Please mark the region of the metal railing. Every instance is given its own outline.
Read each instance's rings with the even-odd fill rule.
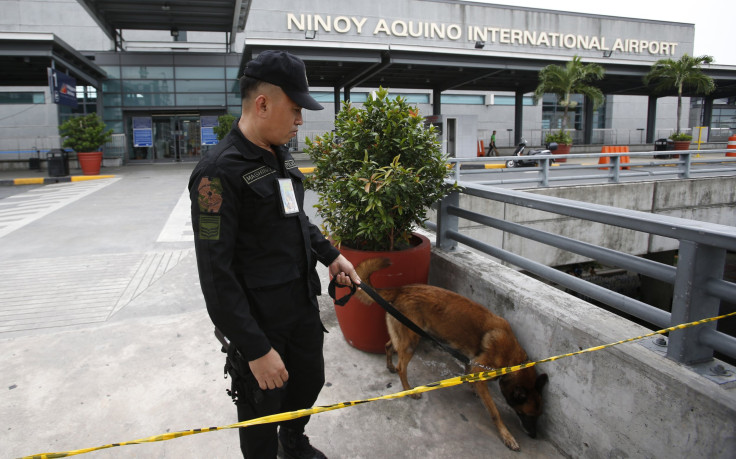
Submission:
[[[621,129],[599,128],[592,131],[591,145],[647,145],[645,128],[627,129]],[[543,145],[547,134],[558,132],[558,129],[523,129],[521,137],[527,139],[529,145]],[[736,130],[729,128],[711,128],[708,133],[704,131],[702,141],[726,143],[731,135],[735,134]],[[501,128],[497,130],[496,145],[499,147],[514,147],[514,129]],[[583,130],[567,129],[566,131],[572,138],[573,144],[580,145],[584,143]],[[673,127],[669,129],[655,129],[655,139],[666,139],[676,131]],[[484,140],[486,148],[493,129],[478,129],[477,134],[478,139]],[[698,131],[691,128],[685,128],[680,132],[693,135],[695,141],[698,135]]]
[[[484,185],[527,184],[546,187],[559,182],[572,183],[619,183],[632,179],[669,177],[683,179],[705,174],[716,175],[736,172],[736,156],[724,156],[729,153],[736,153],[733,149],[712,150],[660,151],[628,153],[589,153],[562,155],[508,156],[473,158],[449,158],[456,181],[460,181],[462,176],[482,174],[492,177],[476,182]],[[538,161],[539,166],[519,168],[502,167],[507,161],[531,159]],[[509,174],[520,171],[528,172],[537,171],[539,174],[526,174],[522,177],[509,178]],[[496,163],[501,167],[495,168],[472,168],[473,165]],[[552,168],[552,162],[561,159],[575,160],[575,163],[558,163]],[[590,164],[579,163],[581,159],[590,159]],[[591,173],[575,174],[574,171],[590,171]],[[600,165],[601,158],[606,158],[608,162]],[[668,158],[676,154],[680,158]],[[629,162],[624,163],[622,157]]]
[[[113,134],[108,142],[103,145],[104,158],[123,158],[127,150],[127,143],[125,134]]]
[[[460,192],[453,193],[438,203],[437,223],[428,222],[428,227],[436,231],[438,248],[449,249],[460,243],[509,263],[536,275],[601,302],[623,313],[631,315],[662,328],[718,315],[721,300],[733,300],[736,296],[736,284],[723,279],[726,251],[736,251],[736,228],[732,227],[542,195],[467,182],[460,182],[466,195],[515,205],[666,237],[679,241],[678,266],[671,266],[629,254],[543,231],[492,216],[470,211],[460,207]],[[671,313],[503,249],[495,247],[460,233],[458,222],[461,218],[525,238],[578,254],[605,264],[648,276],[673,285],[673,300]],[[736,359],[736,338],[717,331],[715,322],[670,333],[667,357],[679,362],[690,364],[711,360],[714,350]]]

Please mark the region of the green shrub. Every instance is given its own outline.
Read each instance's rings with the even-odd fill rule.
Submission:
[[[345,101],[335,121],[335,131],[306,140],[306,150],[317,169],[307,180],[306,186],[320,194],[316,212],[323,218],[323,230],[338,244],[344,243],[349,247],[360,250],[398,250],[408,247],[414,225],[424,225],[428,207],[458,187],[445,181],[448,174],[447,157],[443,155],[433,127],[427,127],[417,109],[411,106],[402,97],[390,98],[386,89],[380,88],[360,109]]]
[[[112,135],[112,130],[107,130],[103,121],[95,112],[87,115],[70,118],[59,126],[59,133],[64,139],[62,146],[65,148],[72,148],[76,153],[99,151],[102,145],[109,141]]]
[[[674,141],[691,141],[692,139],[692,135],[684,133],[673,133],[669,138]]]
[[[228,113],[218,117],[218,125],[213,128],[214,131],[217,137],[218,141],[222,140],[230,131],[232,129],[232,125],[236,118],[236,117]]]
[[[561,130],[557,132],[551,132],[545,136],[545,144],[548,144],[552,142],[555,142],[559,144],[565,144],[572,145],[572,137],[567,133]]]

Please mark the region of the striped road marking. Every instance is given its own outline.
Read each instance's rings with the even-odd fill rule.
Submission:
[[[22,193],[10,196],[0,200],[0,238],[80,199],[120,180],[120,178],[109,178],[111,179],[83,181],[72,183],[51,184]]]
[[[90,255],[53,258],[6,260],[0,266],[0,338],[5,333],[19,332],[105,322],[145,291],[165,274],[172,269],[187,255],[192,253],[193,249],[155,252]]]
[[[186,187],[168,218],[163,228],[158,237],[157,242],[193,242],[194,238],[191,222],[190,199],[188,191]]]

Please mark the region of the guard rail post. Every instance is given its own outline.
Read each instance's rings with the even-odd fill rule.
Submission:
[[[611,156],[611,173],[612,173],[610,182],[615,183],[620,183],[620,156]]]
[[[679,178],[684,179],[689,179],[691,176],[691,159],[692,157],[690,152],[679,153],[683,163],[683,171],[679,174]]]
[[[447,231],[452,231],[457,232],[459,227],[458,217],[449,213],[449,206],[459,207],[460,192],[455,191],[439,201],[437,216],[436,243],[437,247],[446,250],[452,250],[457,246],[457,242],[447,236]]]
[[[671,325],[686,323],[719,315],[720,298],[709,294],[706,289],[707,281],[711,278],[722,279],[726,257],[726,249],[697,243],[693,241],[681,240],[678,256],[671,315]],[[716,322],[706,324],[682,330],[677,330],[670,333],[667,352],[667,357],[680,363],[687,364],[694,364],[708,361],[713,358],[713,349],[699,342],[698,335],[702,327],[716,328]]]
[[[550,161],[552,161],[548,158],[546,158],[541,161],[542,170],[541,171],[541,186],[546,187],[550,186],[549,185],[549,175]]]

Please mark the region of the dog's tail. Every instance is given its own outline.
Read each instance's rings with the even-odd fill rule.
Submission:
[[[367,259],[358,264],[356,271],[362,282],[372,287],[374,286],[370,282],[371,275],[375,272],[386,268],[390,266],[392,262],[387,258],[377,257],[368,259]],[[358,289],[355,295],[360,301],[366,304],[371,304],[374,300],[368,295],[360,289]],[[385,298],[386,296],[386,290],[379,290],[378,293]],[[389,298],[388,301],[392,301]]]

